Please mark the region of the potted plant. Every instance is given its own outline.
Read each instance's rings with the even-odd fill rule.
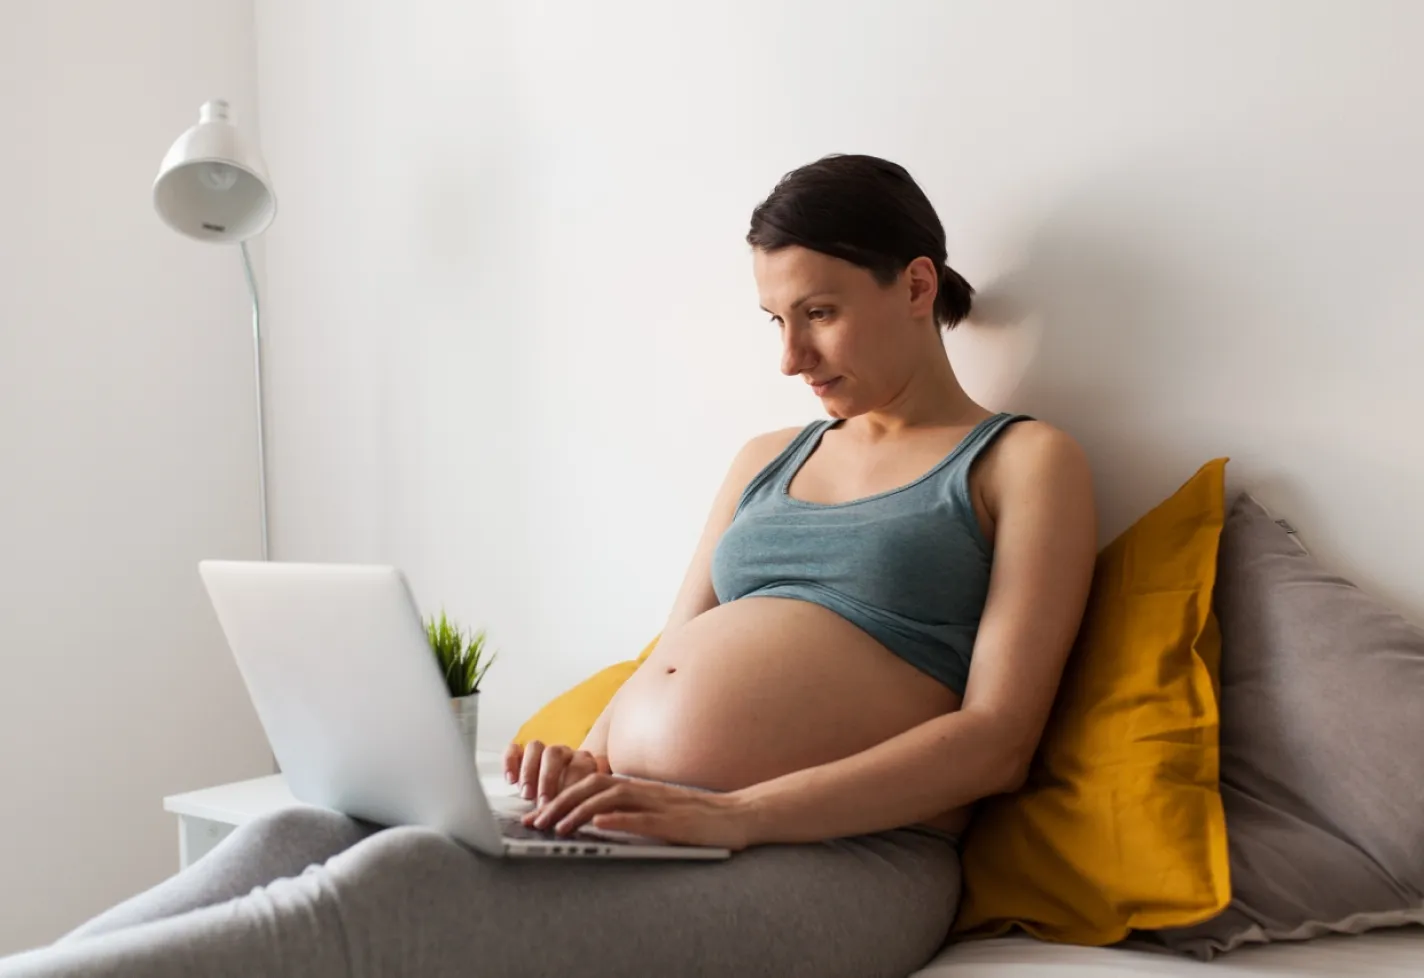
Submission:
[[[473,762],[477,743],[478,699],[480,684],[497,654],[488,648],[485,630],[467,632],[456,623],[450,622],[443,610],[438,619],[432,616],[426,620],[427,637],[450,695],[452,708]]]

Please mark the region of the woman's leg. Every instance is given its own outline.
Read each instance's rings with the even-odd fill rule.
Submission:
[[[903,978],[935,953],[948,931],[958,893],[958,859],[953,843],[930,833],[906,831],[812,845],[759,847],[721,863],[501,860],[477,855],[432,830],[404,827],[380,832],[294,879],[282,879],[225,903],[0,962],[3,978],[213,975],[409,976],[462,978],[567,975],[591,978],[644,974],[727,976],[772,974],[789,978]]]
[[[297,876],[310,865],[319,865],[376,831],[380,827],[320,808],[292,807],[239,826],[213,850],[184,871],[97,916],[61,938],[62,942],[90,937],[139,924],[179,915],[188,911],[228,901],[281,878]]]

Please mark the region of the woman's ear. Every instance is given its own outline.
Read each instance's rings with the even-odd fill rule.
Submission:
[[[916,258],[909,263],[903,273],[908,287],[912,315],[933,318],[940,277],[938,267],[930,258],[922,256]]]

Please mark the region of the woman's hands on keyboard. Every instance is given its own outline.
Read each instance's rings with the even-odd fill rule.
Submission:
[[[737,851],[754,843],[754,809],[738,792],[723,793],[599,773],[574,781],[549,801],[522,816],[524,825],[566,836],[589,824],[595,829],[624,832],[672,843],[721,847]]]
[[[557,796],[564,788],[594,774],[608,774],[610,770],[607,758],[563,745],[546,746],[535,739],[524,746],[512,742],[506,750],[504,761],[506,781],[518,785],[521,797],[543,804]]]

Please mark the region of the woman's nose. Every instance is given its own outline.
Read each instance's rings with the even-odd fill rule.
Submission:
[[[815,359],[813,353],[794,330],[787,328],[783,340],[783,354],[781,364],[781,371],[788,376],[793,376],[805,372]]]

